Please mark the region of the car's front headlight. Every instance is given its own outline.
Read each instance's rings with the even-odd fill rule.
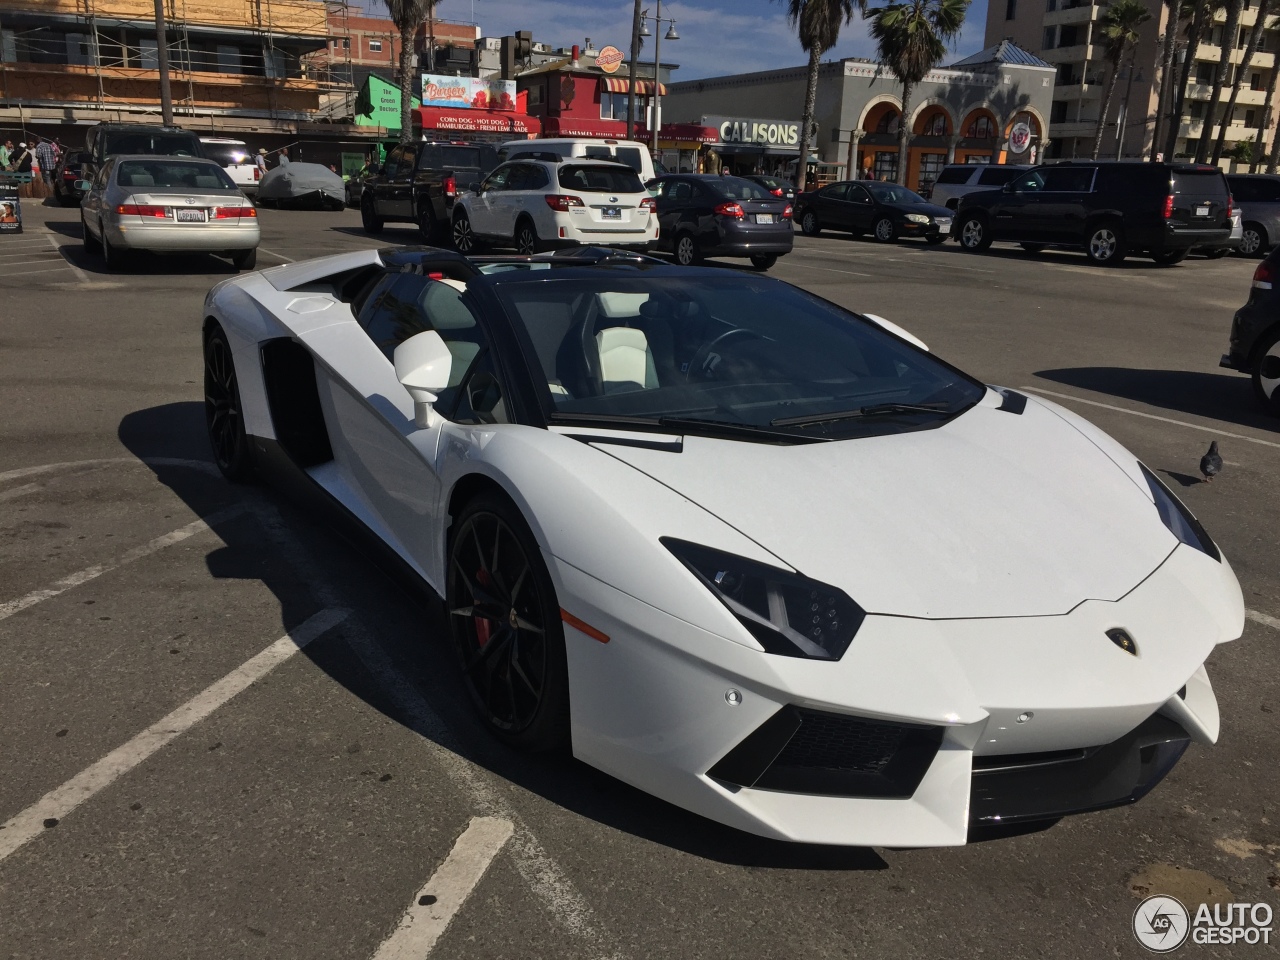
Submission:
[[[1155,501],[1156,508],[1163,523],[1179,541],[1200,551],[1216,560],[1221,561],[1221,554],[1216,545],[1200,523],[1189,510],[1145,465],[1139,462],[1139,466],[1147,482]]]
[[[930,222],[930,218],[926,215],[920,214],[909,213],[905,215],[905,219],[913,223],[922,224],[927,224]]]
[[[660,540],[735,616],[767,652],[781,655],[837,661],[844,653],[865,618],[865,611],[841,590],[798,574],[683,540],[665,537]]]

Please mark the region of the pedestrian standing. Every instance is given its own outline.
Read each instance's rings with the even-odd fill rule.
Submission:
[[[12,139],[7,139],[0,146],[0,170],[9,170],[10,165],[14,151],[14,145]]]
[[[52,186],[54,173],[57,162],[57,151],[52,141],[42,138],[35,148],[35,156],[44,180],[47,185]]]
[[[11,166],[14,171],[21,173],[30,173],[32,169],[33,155],[25,142],[21,142],[18,146],[17,154],[11,161]]]
[[[264,148],[259,148],[256,156],[254,162],[260,174],[265,175],[267,171],[267,165],[266,160],[268,151]]]

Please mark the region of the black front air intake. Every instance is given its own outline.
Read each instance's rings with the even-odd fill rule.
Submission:
[[[943,727],[888,722],[787,706],[781,709],[715,764],[707,775],[728,784],[796,793],[858,797],[907,798],[913,795],[937,753],[943,737]]]

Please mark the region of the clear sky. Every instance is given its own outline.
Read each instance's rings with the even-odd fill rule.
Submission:
[[[786,24],[785,5],[774,0],[663,0],[662,17],[675,17],[681,40],[662,44],[663,61],[681,65],[672,79],[683,80],[799,65],[807,61],[793,30]],[[441,0],[437,15],[443,19],[479,23],[485,36],[501,36],[522,29],[530,30],[536,40],[558,47],[581,43],[589,36],[597,49],[609,43],[628,51],[633,3],[626,0]],[[972,0],[961,37],[946,64],[982,49],[987,0]],[[826,57],[862,56],[874,58],[874,44],[868,37],[866,25],[859,20],[844,28],[840,42]],[[384,13],[379,0],[365,0],[361,5],[371,13]],[[645,6],[653,13],[656,0],[645,0]],[[651,56],[651,40],[646,41],[645,51]]]

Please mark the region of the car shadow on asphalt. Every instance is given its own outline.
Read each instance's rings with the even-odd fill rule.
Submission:
[[[408,583],[403,569],[387,565],[385,556],[360,538],[348,540],[341,517],[335,525],[300,505],[298,499],[265,486],[227,484],[204,470],[185,469],[178,461],[203,461],[213,467],[205,430],[203,403],[191,401],[141,409],[125,416],[118,427],[118,439],[198,516],[207,520],[223,544],[205,556],[210,580],[245,579],[260,581],[279,601],[279,632],[286,632],[317,612],[318,602],[308,577],[270,544],[262,529],[241,516],[219,520],[218,514],[235,503],[280,515],[289,536],[303,547],[322,580],[339,587],[343,604],[356,610],[403,678],[422,696],[442,724],[409,711],[378,680],[337,630],[301,652],[338,684],[401,726],[497,776],[574,814],[659,845],[721,863],[755,868],[852,871],[888,869],[887,863],[872,849],[789,843],[742,833],[671,805],[567,756],[519,754],[492,738],[477,719],[465,692],[440,601]],[[405,816],[435,816],[433,810],[408,811]]]
[[[928,250],[932,254],[972,257],[976,260],[989,258],[1036,263],[1090,266],[1090,262],[1079,249],[1055,248],[1034,252],[1025,250],[1018,246],[1003,243],[992,246],[979,254],[964,250],[955,241],[949,240],[942,244],[930,245],[921,240],[911,239],[883,243],[868,235],[856,235],[849,233],[826,230],[819,236],[851,243],[864,244],[890,251]],[[1169,266],[1158,264],[1143,255],[1132,254],[1116,267],[1096,267],[1100,270],[1161,270],[1176,269],[1179,265]]]
[[[89,253],[83,246],[83,233],[80,220],[46,220],[47,227],[51,232],[78,242],[59,244],[59,251],[69,263],[85,272],[103,276],[132,275],[171,275],[182,276],[206,274],[211,275],[235,274],[239,272],[229,261],[209,254],[142,255],[133,257],[116,269],[108,269],[101,256]]]
[[[1035,376],[1044,380],[1174,411],[1273,432],[1280,426],[1280,421],[1258,409],[1249,378],[1238,373],[1210,373],[1190,371],[1136,369],[1115,367],[1080,367],[1037,371]]]

